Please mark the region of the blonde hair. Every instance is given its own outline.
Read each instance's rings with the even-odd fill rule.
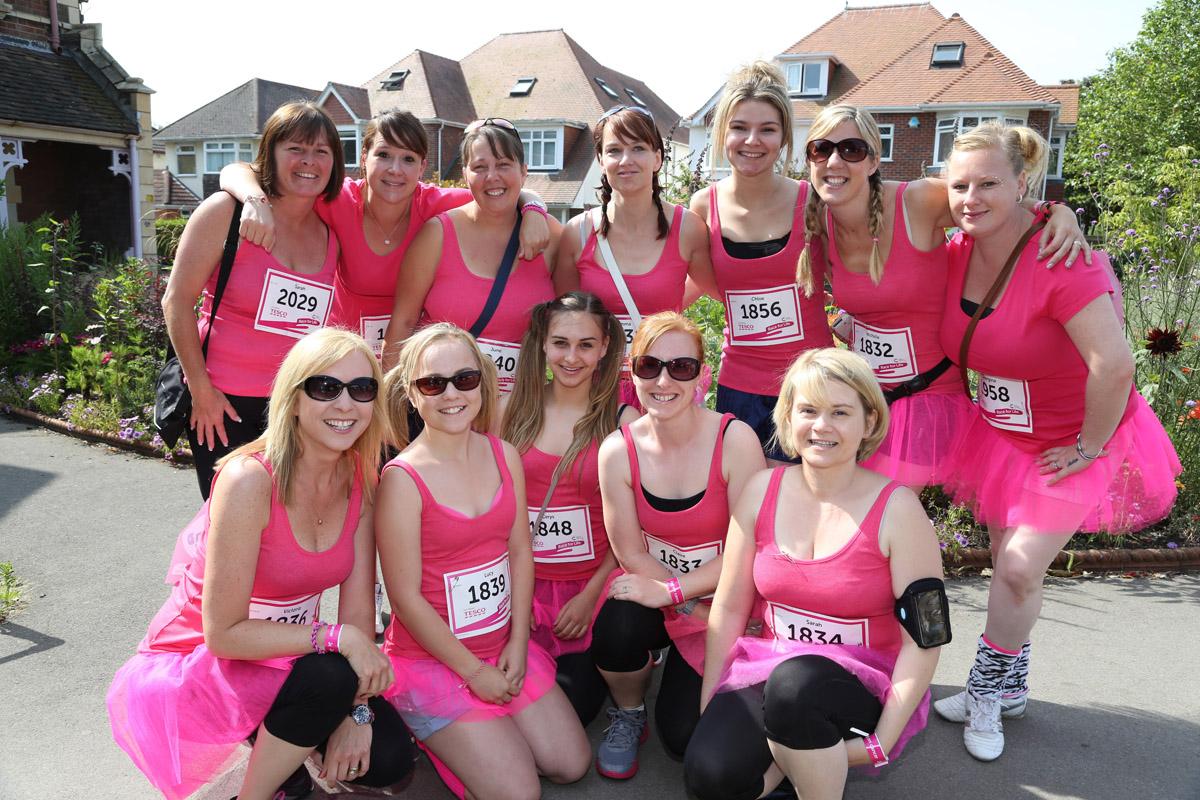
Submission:
[[[482,375],[480,386],[481,408],[472,423],[474,429],[481,432],[489,431],[498,406],[498,388],[496,368],[492,360],[484,356],[470,333],[450,323],[440,322],[429,325],[413,334],[402,344],[397,363],[388,373],[384,382],[384,392],[387,415],[390,421],[397,449],[403,450],[410,443],[408,423],[409,414],[416,411],[411,396],[411,391],[417,391],[412,382],[423,376],[417,374],[423,354],[431,345],[444,340],[457,341],[471,350]]]
[[[995,121],[988,121],[956,137],[950,154],[996,148],[1001,150],[1008,159],[1014,175],[1019,176],[1023,171],[1026,176],[1026,193],[1040,191],[1048,164],[1049,148],[1045,139],[1036,131],[1026,126],[1008,126]]]
[[[500,436],[522,453],[532,446],[542,431],[545,419],[546,356],[544,347],[552,320],[559,314],[581,313],[590,315],[607,341],[607,351],[597,366],[589,391],[589,408],[573,427],[573,440],[554,470],[552,481],[568,472],[576,460],[592,443],[601,441],[618,426],[618,388],[624,353],[624,330],[615,316],[609,312],[594,294],[576,291],[567,293],[554,300],[538,304],[531,312],[531,321],[522,342],[513,392],[509,398]]]
[[[680,332],[688,335],[695,341],[699,360],[703,363],[705,359],[705,349],[703,336],[696,324],[678,312],[665,311],[643,318],[635,333],[630,346],[630,356],[631,360],[645,354],[662,335],[671,332]]]
[[[889,411],[880,386],[867,362],[860,356],[848,350],[830,347],[805,351],[792,364],[785,375],[773,414],[777,443],[788,456],[795,458],[800,454],[794,440],[791,414],[797,396],[801,394],[811,402],[823,405],[829,403],[828,388],[829,381],[838,381],[854,390],[858,395],[868,419],[873,412],[875,418],[872,428],[866,432],[858,448],[856,459],[861,462],[873,454],[886,436],[889,422]]]
[[[791,165],[793,156],[792,109],[784,76],[776,66],[763,60],[757,60],[740,68],[729,77],[714,113],[713,124],[713,141],[716,146],[723,147],[734,110],[743,101],[751,100],[763,102],[773,106],[779,114],[784,139],[782,150],[785,165]]]
[[[364,339],[356,333],[338,328],[324,328],[309,333],[295,344],[284,359],[275,377],[269,399],[267,428],[260,437],[236,449],[218,462],[218,470],[233,458],[262,454],[271,468],[278,493],[284,503],[291,501],[295,465],[302,452],[302,443],[298,434],[297,406],[305,379],[321,374],[342,359],[355,353],[362,354],[369,365],[370,376],[382,385],[383,379],[378,361]],[[364,495],[368,501],[372,500],[378,477],[376,465],[383,442],[388,439],[388,428],[382,393],[378,393],[372,404],[371,422],[346,453],[353,458],[355,474],[362,480]]]
[[[804,149],[807,158],[808,143],[825,137],[843,122],[853,122],[871,150],[870,156],[878,161],[882,150],[882,139],[877,123],[868,111],[850,105],[833,105],[825,108],[818,114],[808,132]],[[868,178],[870,190],[868,210],[869,227],[873,240],[867,272],[875,285],[881,283],[884,266],[878,243],[884,224],[883,180],[878,167]],[[805,212],[805,246],[801,253],[797,268],[797,282],[809,298],[815,289],[809,244],[820,236],[822,231],[819,219],[820,210],[824,207],[814,186],[811,182]]]

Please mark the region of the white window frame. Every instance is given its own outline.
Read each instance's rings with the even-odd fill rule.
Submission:
[[[344,143],[353,139],[355,146],[355,159],[351,162],[344,162],[344,168],[358,168],[360,159],[362,141],[361,132],[357,126],[338,126],[339,139],[342,144],[343,155],[345,150]]]
[[[1064,176],[1062,170],[1067,134],[1059,132],[1049,138],[1048,142],[1049,148],[1049,160],[1047,168],[1047,178],[1056,179],[1060,179]]]
[[[537,81],[537,77],[521,77],[516,80],[514,84],[510,89],[509,96],[529,96],[533,88]]]
[[[610,98],[617,101],[620,97],[619,93],[608,84],[603,78],[595,77],[595,81]]]
[[[522,128],[518,131],[526,152],[526,165],[529,170],[547,172],[560,171],[563,167],[563,128]],[[544,143],[553,142],[555,150],[553,163],[547,163],[544,158]],[[535,153],[535,141],[540,152]]]
[[[628,95],[635,104],[640,107],[648,108],[647,103],[631,89],[626,86],[625,90]]]
[[[250,142],[231,140],[204,141],[204,174],[219,174],[220,168],[213,170],[209,170],[209,154],[229,154],[233,156],[233,161],[229,163],[241,161],[252,162],[254,157],[253,146]]]
[[[197,157],[195,145],[177,145],[175,151],[175,157],[176,175],[181,176],[193,177],[197,175]],[[183,171],[179,160],[181,155],[190,155],[192,159],[192,169],[189,173]]]
[[[985,109],[983,110],[968,110],[939,114],[935,129],[933,158],[931,165],[937,167],[944,164],[946,153],[941,152],[940,141],[943,133],[951,132],[956,136],[985,122],[992,121],[1001,121],[1009,125],[1027,125],[1027,112],[1001,109]]]
[[[965,46],[965,42],[940,42],[934,44],[933,50],[931,54],[931,66],[962,66],[964,61]],[[950,48],[954,48],[952,57],[938,58],[939,50],[947,50]]]
[[[882,148],[881,146],[880,160],[884,162],[890,162],[894,160],[894,153],[895,141],[894,132],[895,126],[892,124],[879,124],[878,126],[880,133]],[[886,149],[887,155],[885,157],[882,151]]]
[[[828,87],[829,61],[825,60],[787,62],[785,66],[785,73],[790,96],[821,97],[827,95]],[[816,70],[816,86],[811,89],[807,88],[808,82],[805,75],[811,74],[810,70]]]

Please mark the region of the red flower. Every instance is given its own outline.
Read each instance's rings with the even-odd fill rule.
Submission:
[[[1148,331],[1147,340],[1145,347],[1154,355],[1164,358],[1182,350],[1182,345],[1179,332],[1173,329],[1154,328]]]

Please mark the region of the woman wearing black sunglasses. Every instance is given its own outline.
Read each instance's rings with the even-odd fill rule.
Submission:
[[[629,778],[636,774],[638,747],[645,737],[647,721],[644,700],[653,665],[651,651],[670,646],[655,708],[656,724],[667,752],[681,758],[697,721],[708,604],[701,602],[716,586],[730,510],[750,476],[765,466],[755,432],[728,414],[720,415],[692,402],[704,355],[702,337],[694,324],[676,312],[664,312],[645,319],[635,335],[631,349],[634,384],[646,414],[607,438],[600,448],[600,478],[606,528],[613,551],[624,572],[612,582],[593,630],[593,654],[614,700],[609,727],[597,753],[597,771],[610,778]]]
[[[383,645],[397,675],[396,687],[389,697],[457,796],[469,790],[472,796],[537,797],[540,793],[538,774],[561,784],[578,780],[588,769],[589,750],[584,732],[565,695],[555,684],[555,664],[541,648],[529,642],[534,569],[521,462],[515,448],[488,433],[499,404],[495,368],[468,333],[447,323],[434,323],[408,338],[386,383],[387,404],[402,452],[384,467],[376,519],[382,570],[394,614]],[[406,421],[413,408],[425,425],[410,444]]]
[[[107,696],[114,737],[155,786],[169,799],[188,796],[221,773],[227,760],[253,735],[254,747],[239,796],[246,799],[307,797],[313,786],[304,762],[316,746],[324,755],[321,773],[332,781],[353,781],[376,787],[397,783],[411,771],[414,754],[407,731],[394,709],[379,697],[392,682],[392,668],[374,643],[372,625],[375,548],[372,521],[376,460],[387,423],[378,393],[381,372],[365,340],[344,330],[322,329],[300,340],[283,361],[275,381],[266,433],[220,461],[211,499],[180,535],[169,575],[173,593],[152,622],[137,654],[118,671]],[[339,598],[336,625],[319,619],[321,593],[336,589]]]
[[[839,336],[870,363],[890,405],[891,421],[887,437],[865,465],[915,489],[945,480],[943,467],[973,411],[959,376],[938,341],[947,273],[945,228],[952,226],[945,180],[923,179],[907,183],[883,180],[881,170],[882,143],[878,126],[867,111],[840,104],[823,109],[810,127],[805,152],[812,189],[805,211],[806,235],[825,244],[826,261],[817,262],[811,251],[801,255],[797,278],[804,292],[821,297],[825,287],[818,275],[827,273],[835,301],[847,313],[835,326]],[[1051,255],[1048,266],[1065,257],[1069,267],[1081,251],[1090,261],[1090,252],[1071,210],[1060,204],[1053,207],[1052,222],[1042,235],[1042,255]],[[1031,192],[1020,198],[1013,197],[1032,210],[1035,205]]]

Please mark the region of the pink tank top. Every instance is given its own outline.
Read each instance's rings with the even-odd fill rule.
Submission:
[[[393,233],[401,238],[399,245],[387,255],[376,254],[367,243],[364,233],[364,180],[346,178],[338,198],[331,202],[319,201],[316,206],[318,214],[332,227],[342,247],[342,257],[336,270],[333,317],[336,324],[359,332],[379,352],[393,306],[394,294],[403,257],[416,234],[427,221],[438,214],[471,202],[472,196],[468,190],[460,188],[445,189],[434,185],[419,183],[412,197],[407,228]]]
[[[422,498],[421,525],[422,595],[449,627],[452,633],[476,656],[485,659],[499,654],[508,640],[511,612],[511,575],[509,566],[508,543],[516,513],[516,501],[512,478],[506,465],[501,440],[488,434],[487,438],[502,481],[487,512],[472,518],[437,502],[415,468],[398,457],[390,461],[383,469],[401,468],[412,478]],[[385,632],[385,653],[416,659],[433,658],[396,618]]]
[[[598,469],[598,445],[594,441],[577,459],[571,469],[560,477],[539,529],[532,531],[536,578],[550,580],[576,580],[591,577],[610,549],[604,523]],[[553,474],[561,458],[531,446],[520,456],[525,473],[527,506],[531,528],[536,522]]]
[[[528,327],[532,307],[556,296],[543,254],[534,259],[529,261],[517,259],[495,312],[478,338],[481,350],[496,363],[501,393],[512,391],[521,341]],[[463,258],[455,226],[447,213],[437,215],[443,226],[443,246],[434,281],[425,299],[423,323],[447,321],[467,330],[475,323],[486,302],[495,280],[472,273]]]
[[[812,243],[813,270],[816,289],[810,299],[796,286],[796,269],[804,244],[804,211],[809,184],[800,182],[789,240],[783,250],[773,255],[755,259],[741,259],[730,256],[724,248],[716,186],[710,187],[710,251],[716,282],[725,307],[726,323],[718,383],[729,388],[762,395],[777,396],[785,370],[801,351],[833,345],[824,306],[824,262],[818,240]]]
[[[669,310],[680,312],[689,265],[681,256],[679,244],[684,211],[683,207],[676,205],[669,232],[658,260],[652,269],[641,275],[623,275],[627,287],[642,317]],[[596,232],[586,221],[589,233],[577,263],[581,290],[595,294],[604,304],[607,309],[617,316],[626,332],[626,349],[632,340],[633,328],[630,316],[607,267],[598,260],[596,252],[598,244]],[[590,212],[586,219],[591,220]]]
[[[890,496],[901,485],[893,481],[881,490],[856,532],[838,552],[820,559],[798,560],[781,552],[775,540],[775,522],[779,491],[786,467],[774,468],[755,527],[756,552],[752,577],[762,601],[763,637],[813,644],[858,645],[889,654],[898,653],[902,640],[895,613],[889,560],[879,551],[879,525]]]
[[[681,511],[669,512],[657,510],[645,499],[636,448],[628,425],[620,428],[626,444],[631,470],[631,477],[639,523],[648,552],[675,574],[684,575],[722,554],[730,517],[727,484],[722,473],[722,458],[724,434],[734,415],[725,413],[721,419],[711,458],[709,475],[703,498],[696,505]]]
[[[869,275],[852,272],[846,268],[837,251],[834,219],[827,209],[826,220],[829,237],[827,248],[832,269],[830,276],[836,304],[855,318],[852,347],[870,363],[877,379],[886,388],[911,379],[935,367],[945,356],[939,338],[947,276],[947,252],[944,244],[929,252],[920,251],[909,241],[903,210],[903,196],[907,182],[897,188],[891,248],[880,284],[876,286]],[[948,369],[926,391],[948,393],[962,391],[961,378],[956,370]]]
[[[339,249],[335,235],[329,230],[325,261],[317,274],[302,274],[291,270],[262,248],[244,240],[240,243],[214,326],[209,318],[219,270],[215,270],[206,285],[198,325],[201,342],[210,326],[214,329],[208,344],[206,368],[212,382],[222,392],[237,396],[268,397],[279,366],[296,341],[309,332],[330,324],[334,292],[333,284]]]
[[[337,541],[329,550],[315,552],[303,549],[295,539],[285,506],[273,485],[268,523],[262,532],[249,609],[250,619],[271,619],[309,626],[318,616],[321,592],[343,583],[350,575],[354,562],[354,533],[359,521],[361,508],[361,478],[356,475],[352,485],[344,523]],[[210,501],[206,503],[179,535],[166,580],[173,588],[170,596],[153,619],[138,652],[167,651],[189,653],[204,642],[201,606],[210,520]],[[272,468],[260,453],[255,457],[273,477]]]

